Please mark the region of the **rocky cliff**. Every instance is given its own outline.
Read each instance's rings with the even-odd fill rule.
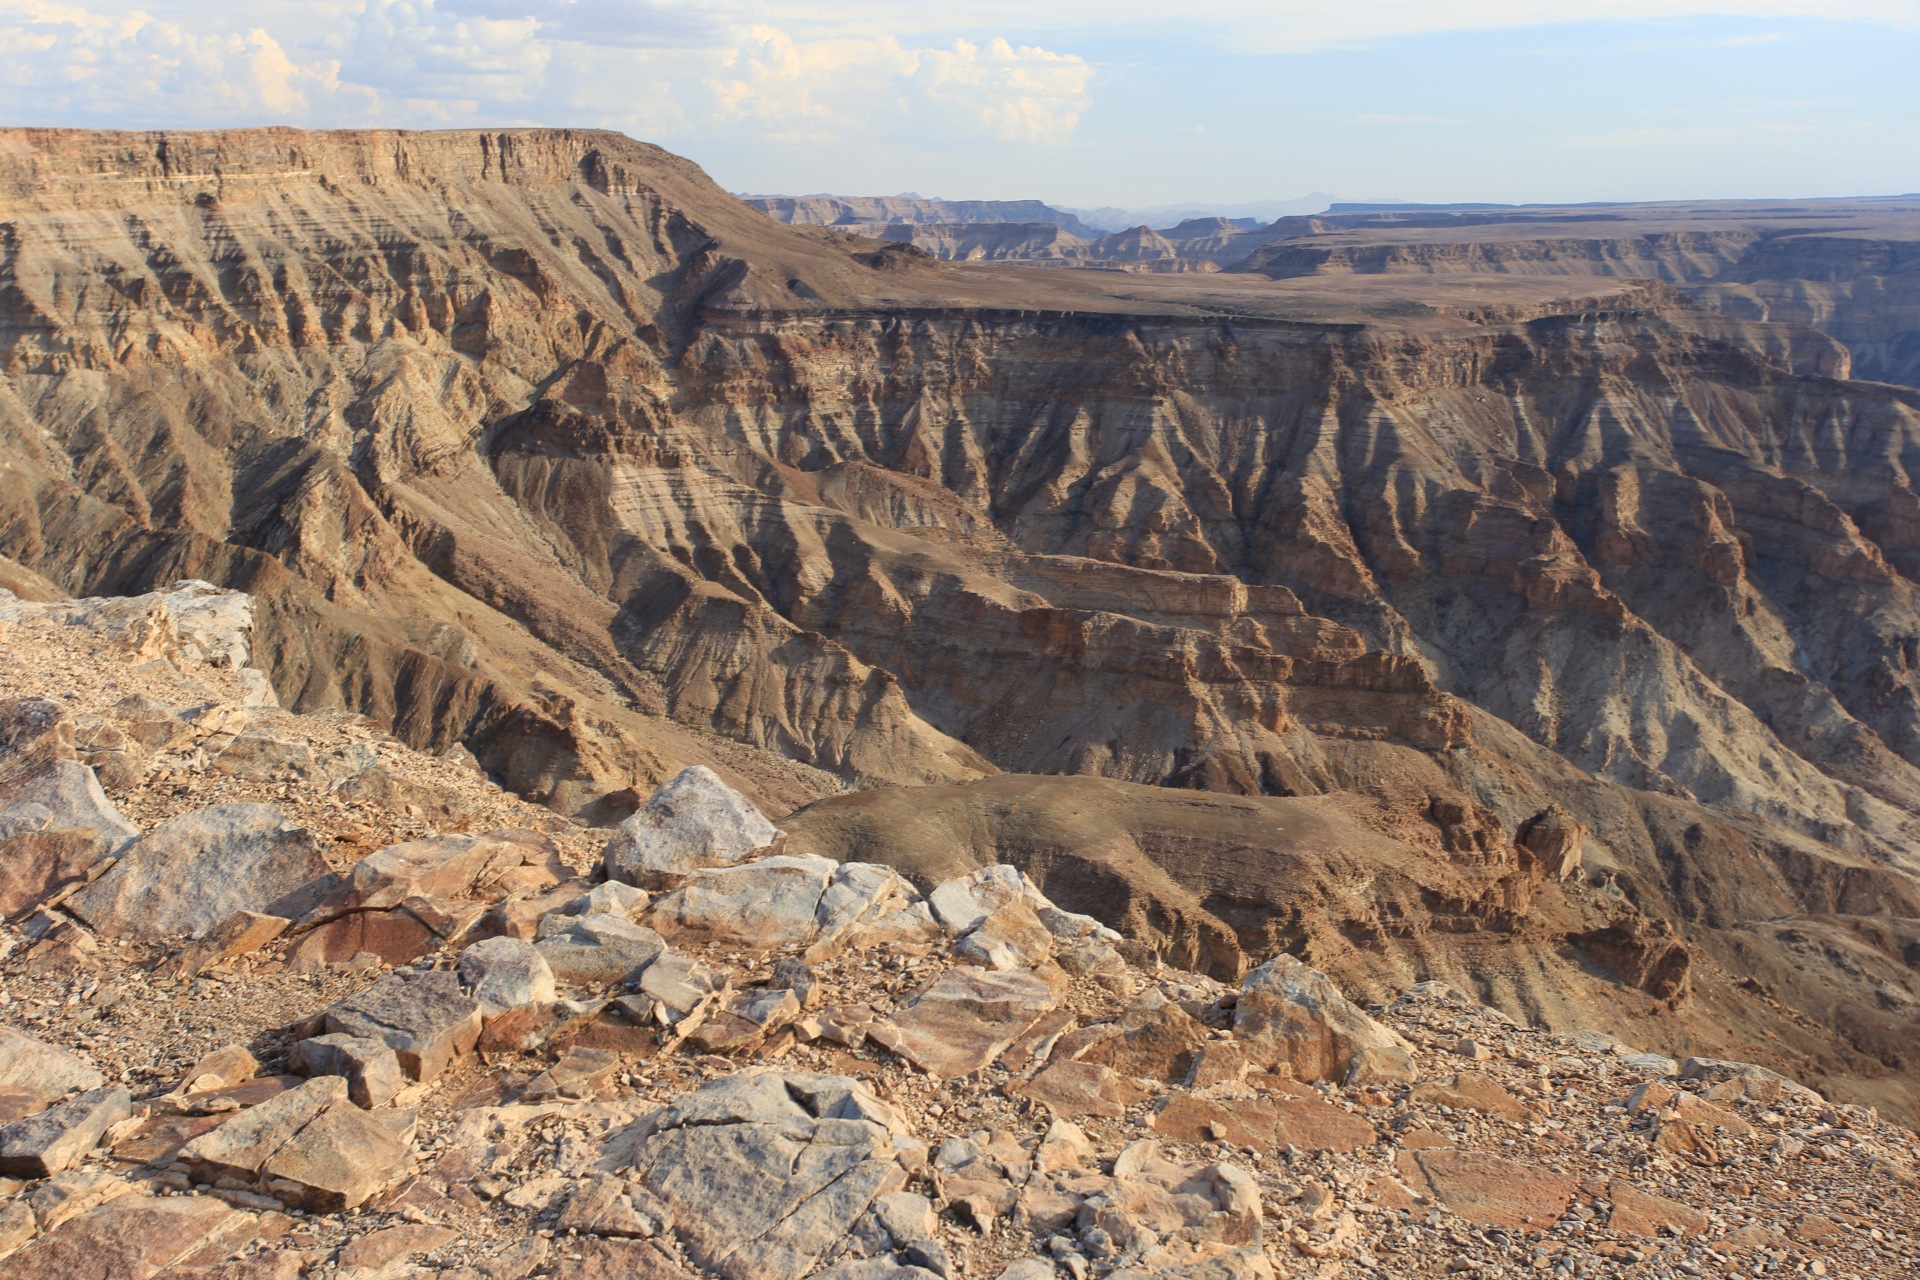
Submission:
[[[8,132],[0,152],[0,547],[15,581],[71,592],[132,592],[192,575],[250,591],[258,602],[259,661],[290,708],[349,708],[434,752],[462,741],[510,789],[586,820],[617,819],[683,764],[708,764],[781,814],[851,786],[925,788],[826,800],[793,826],[841,857],[1070,863],[1047,892],[1130,925],[1158,951],[1230,977],[1277,946],[1303,952],[1355,985],[1439,974],[1559,1025],[1601,1000],[1644,1042],[1689,1028],[1857,1095],[1911,1108],[1920,790],[1920,510],[1910,478],[1920,395],[1848,377],[1849,348],[1812,327],[1711,313],[1668,286],[1536,273],[1156,277],[935,262],[898,244],[777,223],[719,191],[690,163],[610,133],[314,134],[268,130],[213,135]],[[947,814],[943,847],[888,842],[857,810],[897,803]],[[1113,828],[1099,848],[1063,846],[1061,818],[1096,805]],[[1065,775],[1041,791],[1001,774]]]

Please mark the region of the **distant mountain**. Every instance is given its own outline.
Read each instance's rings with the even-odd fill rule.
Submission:
[[[1221,218],[1233,221],[1252,219],[1254,225],[1268,223],[1284,216],[1321,213],[1337,198],[1329,193],[1315,192],[1288,200],[1271,200],[1240,203],[1181,203],[1142,207],[1069,208],[1064,210],[1088,225],[1106,231],[1120,231],[1143,225],[1160,229],[1193,219]]]
[[[1084,223],[1071,211],[1049,206],[1038,200],[995,200],[951,201],[905,193],[888,197],[853,197],[819,194],[800,196],[742,196],[746,203],[787,224],[874,228],[896,225],[1007,223],[1050,223],[1071,234],[1090,239],[1100,237],[1102,230]]]

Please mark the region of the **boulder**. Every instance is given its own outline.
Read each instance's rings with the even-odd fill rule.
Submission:
[[[904,1009],[868,1027],[869,1038],[931,1075],[949,1077],[969,1074],[990,1064],[1056,1003],[1052,988],[1040,978],[1026,972],[999,972],[963,968],[946,971],[920,991]]]
[[[737,865],[779,840],[780,833],[755,806],[708,769],[692,765],[653,793],[645,804],[617,827],[603,852],[606,877],[651,890],[669,889],[694,870]]]
[[[24,1178],[46,1178],[73,1167],[97,1145],[109,1127],[132,1116],[131,1096],[126,1088],[110,1086],[92,1090],[41,1112],[0,1127],[0,1175]]]
[[[457,971],[480,1005],[484,1016],[491,1017],[517,1006],[538,1001],[550,1001],[556,998],[555,978],[550,965],[533,944],[514,938],[496,937],[475,942],[460,953]]]
[[[1002,905],[954,943],[951,954],[960,962],[1002,971],[1033,968],[1051,958],[1055,938],[1024,898],[1016,898]]]
[[[205,933],[242,911],[290,917],[304,912],[303,894],[330,874],[310,832],[288,823],[278,806],[233,802],[173,817],[130,847],[111,870],[68,900],[69,909],[100,933],[146,939]]]
[[[850,1077],[747,1072],[714,1082],[672,1103],[643,1122],[632,1160],[632,1173],[665,1207],[692,1264],[731,1280],[786,1280],[809,1273],[869,1211],[876,1198],[905,1188],[897,1143],[908,1138],[903,1118]]]
[[[633,983],[666,948],[666,941],[652,929],[615,915],[576,917],[560,915],[543,920],[536,948],[558,981],[579,985],[598,986]]]
[[[39,804],[51,815],[48,827],[92,833],[105,843],[109,852],[118,852],[139,838],[139,829],[125,818],[107,797],[93,769],[73,759],[54,759],[0,789],[0,803],[7,807]]]
[[[1523,822],[1516,833],[1515,842],[1531,856],[1540,873],[1550,879],[1565,880],[1581,867],[1585,827],[1557,802]]]
[[[655,926],[671,937],[765,949],[804,944],[818,932],[817,912],[824,893],[837,868],[831,860],[814,855],[778,855],[735,867],[691,872],[680,887],[655,902],[650,918]]]
[[[383,1041],[357,1036],[332,1033],[296,1042],[288,1056],[288,1070],[310,1077],[338,1076],[347,1082],[350,1101],[364,1109],[384,1106],[406,1086],[406,1079],[395,1050]]]
[[[1281,955],[1249,973],[1243,983],[1234,1016],[1235,1037],[1253,1061],[1286,1069],[1299,1080],[1345,1080],[1355,1083],[1408,1082],[1417,1075],[1407,1042],[1346,999],[1326,976],[1291,956]]]
[[[442,971],[416,972],[398,971],[328,1009],[322,1017],[323,1031],[380,1040],[392,1048],[409,1077],[424,1083],[437,1077],[451,1062],[474,1048],[482,1027],[481,1005],[462,989],[458,974]]]
[[[79,1054],[42,1041],[0,1024],[0,1114],[25,1115],[36,1112],[74,1090],[93,1090],[105,1084],[105,1076]]]

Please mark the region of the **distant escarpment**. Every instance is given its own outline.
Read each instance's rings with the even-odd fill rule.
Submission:
[[[1626,1018],[1712,1017],[1730,1045],[1896,1093],[1920,1028],[1920,979],[1901,939],[1920,899],[1920,392],[1844,376],[1879,348],[1757,294],[1707,310],[1672,288],[1531,273],[1360,275],[1127,275],[939,262],[896,242],[776,222],[720,191],[688,162],[613,134],[573,131],[313,134],[268,129],[222,134],[0,133],[0,550],[12,579],[98,595],[200,577],[256,596],[256,656],[290,709],[349,706],[426,749],[458,742],[521,794],[592,821],[619,816],[683,763],[709,764],[781,815],[814,801],[822,846],[884,861],[879,841],[835,807],[939,800],[955,850],[1031,863],[1065,857],[1030,833],[1063,810],[1002,774],[1214,793],[1120,817],[1108,888],[1047,892],[1130,917],[1164,954],[1229,971],[1275,947],[1326,950],[1346,981],[1375,964],[1412,978],[1433,967],[1544,1018],[1600,980],[1637,994]],[[1206,805],[1333,796],[1394,842],[1394,878],[1355,855],[1315,879],[1279,876],[1286,823],[1196,816]],[[1316,912],[1295,890],[1334,883],[1364,906]]]

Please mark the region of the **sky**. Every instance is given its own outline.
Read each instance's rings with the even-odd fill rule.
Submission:
[[[145,4],[0,0],[0,124],[110,128],[572,126],[610,127],[690,156],[731,191],[1040,199],[1073,207],[1283,199],[1318,190],[1349,199],[1506,202],[1834,196],[1920,192],[1920,0],[954,0],[950,3],[772,0],[152,0]]]

